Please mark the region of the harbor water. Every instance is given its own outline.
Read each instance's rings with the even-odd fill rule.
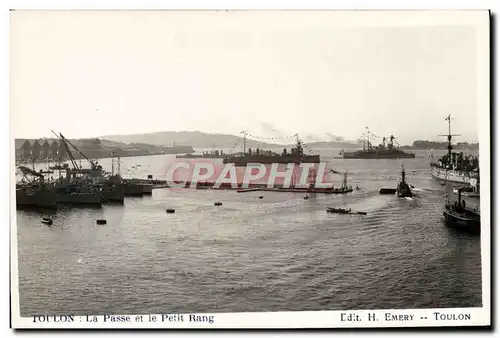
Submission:
[[[346,195],[316,195],[307,200],[299,193],[247,192],[184,189],[180,190],[155,189],[150,197],[126,197],[124,205],[104,205],[100,208],[62,208],[49,212],[17,209],[18,271],[21,315],[60,314],[130,314],[192,312],[226,312],[469,307],[482,306],[480,237],[460,233],[445,227],[441,219],[448,188],[431,179],[428,151],[417,152],[416,158],[400,160],[347,160],[335,159],[339,151],[328,150],[320,156],[335,170],[349,172],[348,183],[361,189]],[[172,155],[122,158],[120,168],[124,176],[144,178],[151,174],[156,179],[165,179],[167,157]],[[381,188],[396,188],[403,162],[408,183],[418,188],[412,200],[378,193]],[[367,215],[326,214],[326,207],[345,207],[357,211],[366,211]],[[41,216],[52,216],[54,225],[48,226],[40,222]],[[110,172],[112,159],[103,159],[98,162]],[[107,219],[106,225],[96,225],[96,219]],[[174,208],[176,212],[168,215],[165,208]],[[221,206],[214,206],[215,201],[223,202]],[[466,200],[472,206],[475,200]],[[338,175],[339,185],[343,177]]]

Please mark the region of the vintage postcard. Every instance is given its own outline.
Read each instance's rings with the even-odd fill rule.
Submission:
[[[11,219],[11,311],[13,328],[366,328],[491,326],[490,216],[490,13],[486,10],[357,11],[307,10],[11,10],[10,17]]]

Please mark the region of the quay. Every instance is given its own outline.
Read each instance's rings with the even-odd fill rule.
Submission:
[[[260,191],[275,192],[311,193],[336,194],[348,193],[353,191],[352,187],[344,186],[337,188],[332,188],[299,187],[297,186],[285,187],[281,185],[278,185],[274,187],[268,187],[267,184],[248,184],[248,187],[242,183],[233,184],[229,183],[223,183],[216,187],[215,182],[197,182],[195,189],[204,189],[227,190],[235,190],[239,193]],[[192,183],[188,182],[175,182],[175,184],[179,184],[184,183],[184,186],[176,187],[182,189],[190,189]],[[177,188],[171,183],[167,184],[167,188]]]

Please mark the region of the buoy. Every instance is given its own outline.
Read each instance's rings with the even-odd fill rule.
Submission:
[[[170,213],[175,213],[175,209],[172,209],[170,208],[165,210],[167,211],[165,212]]]
[[[102,225],[107,223],[108,222],[104,219],[99,219],[95,222],[98,224]]]
[[[222,204],[222,202],[215,202],[214,205],[217,206],[221,206]]]

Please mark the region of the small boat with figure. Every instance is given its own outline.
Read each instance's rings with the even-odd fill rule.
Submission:
[[[328,207],[327,210],[327,212],[331,213],[344,214],[352,214],[365,215],[368,213],[364,212],[358,211],[353,211],[349,208],[350,209],[338,208]]]
[[[466,231],[470,232],[479,233],[481,225],[480,216],[480,211],[477,209],[473,209],[466,206],[466,201],[462,199],[462,190],[460,187],[458,190],[458,200],[453,203],[447,201],[443,210],[443,214],[445,222],[448,227]]]
[[[338,208],[328,207],[327,210],[327,212],[331,213],[346,214],[347,214],[351,212],[351,209]]]

